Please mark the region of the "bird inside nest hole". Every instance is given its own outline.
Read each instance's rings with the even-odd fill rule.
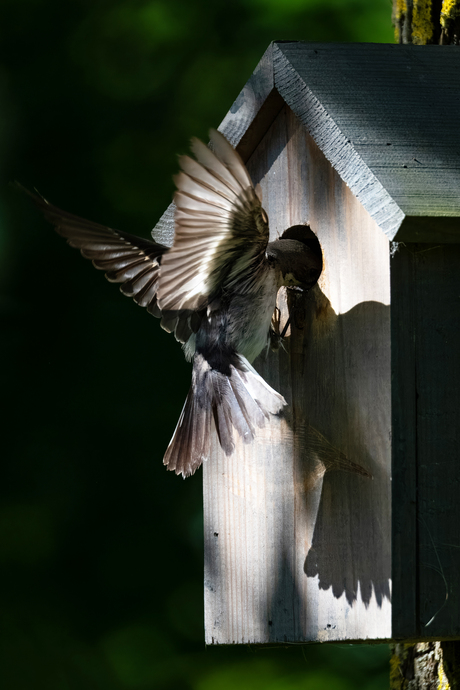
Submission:
[[[282,339],[291,337],[291,323],[294,323],[297,329],[302,329],[304,324],[304,300],[308,290],[296,287],[281,287],[277,297],[277,305],[273,315],[270,333],[270,350],[277,351],[282,345]],[[286,229],[280,236],[280,240],[287,239],[299,241],[306,246],[319,258],[322,272],[323,262],[321,246],[316,235],[308,224],[302,225],[294,225]],[[310,290],[319,279],[321,272],[317,276],[316,281],[311,283]]]

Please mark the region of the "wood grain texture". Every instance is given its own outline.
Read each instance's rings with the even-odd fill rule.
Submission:
[[[255,184],[260,181],[273,239],[290,225],[310,223],[322,246],[325,266],[319,285],[306,296],[279,293],[284,320],[287,304],[294,319],[290,337],[286,339],[286,349],[259,359],[257,369],[290,402],[290,416],[272,421],[250,446],[239,445],[235,454],[228,459],[216,445],[212,459],[204,467],[205,571],[205,619],[207,644],[385,639],[391,637],[390,584],[390,384],[389,260],[388,241],[288,108],[281,112],[247,164]],[[373,481],[352,473],[324,471],[335,451],[337,458],[345,457],[367,468],[373,474]]]
[[[456,219],[450,226],[460,239],[460,133],[459,121],[460,103],[460,52],[457,46],[428,46],[369,44],[324,44],[293,42],[281,42],[274,45],[275,85],[281,95],[306,127],[327,158],[390,239],[421,240],[409,234],[415,224],[407,224],[401,236],[397,233],[405,216],[425,216]],[[423,241],[437,241],[435,233]]]

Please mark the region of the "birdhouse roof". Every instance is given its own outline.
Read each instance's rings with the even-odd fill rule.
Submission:
[[[460,48],[456,46],[424,46],[381,44],[329,44],[279,41],[271,44],[219,128],[247,161],[285,103],[290,107],[335,169],[390,240],[460,242]],[[170,205],[154,231],[155,238],[169,245],[172,241],[174,205]]]

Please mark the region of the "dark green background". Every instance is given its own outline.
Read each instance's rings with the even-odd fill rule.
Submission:
[[[142,0],[72,0],[1,0],[0,5],[0,279],[2,402],[0,541],[0,686],[6,690],[52,690],[149,688],[291,690],[302,688],[337,690],[387,688],[388,649],[384,646],[294,646],[284,649],[204,648],[202,598],[203,563],[201,473],[186,482],[165,470],[161,461],[189,386],[190,369],[177,344],[145,311],[123,296],[59,237],[8,183],[16,179],[67,210],[129,232],[147,235],[171,200],[177,153],[186,152],[190,135],[206,138],[208,128],[219,124],[272,39],[392,42],[391,0]]]

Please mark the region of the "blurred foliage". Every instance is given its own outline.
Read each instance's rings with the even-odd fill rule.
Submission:
[[[393,41],[390,0],[159,0],[0,0],[0,298],[3,413],[0,524],[0,685],[7,690],[114,690],[128,688],[223,690],[227,688],[374,690],[387,687],[387,647],[320,646],[267,649],[237,647],[203,650],[202,576],[203,570],[201,474],[185,482],[164,470],[161,458],[174,428],[189,385],[189,369],[179,348],[151,317],[122,296],[60,239],[7,184],[15,178],[71,212],[145,236],[171,201],[177,153],[186,151],[191,134],[205,138],[208,128],[219,124],[271,40],[281,38],[326,41]]]

